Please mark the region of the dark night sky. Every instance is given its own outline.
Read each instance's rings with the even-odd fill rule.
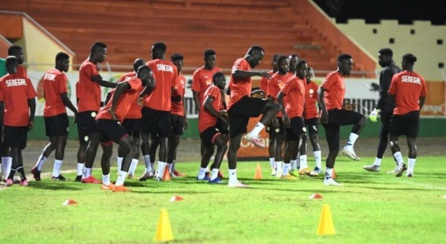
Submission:
[[[402,24],[411,24],[413,20],[429,20],[436,25],[442,25],[446,24],[446,0],[312,0],[316,3],[331,17],[335,17],[337,22],[345,22],[349,19],[364,19],[369,23],[379,23],[380,19],[393,19],[397,20]]]

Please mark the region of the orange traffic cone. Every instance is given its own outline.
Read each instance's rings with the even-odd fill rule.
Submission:
[[[172,202],[181,201],[185,199],[180,196],[173,196],[170,200],[170,202]]]
[[[261,167],[259,162],[256,167],[255,176],[254,174],[254,179],[259,180],[263,179],[263,177]]]
[[[163,176],[163,181],[169,181],[171,180],[171,176],[169,170],[169,166],[166,165]]]
[[[68,199],[61,204],[65,206],[69,205],[73,205],[78,204],[75,200],[71,199]]]
[[[322,208],[321,216],[319,222],[319,224],[317,232],[318,235],[335,235],[335,231],[333,223],[333,221],[329,205],[328,204],[324,204]]]
[[[156,234],[154,238],[155,241],[172,241],[173,239],[173,237],[170,222],[168,214],[166,209],[161,209],[161,211],[157,227]]]
[[[308,198],[311,199],[322,199],[323,198],[321,194],[316,193],[312,195]]]
[[[336,177],[335,169],[333,167],[332,175],[332,179],[335,179]]]

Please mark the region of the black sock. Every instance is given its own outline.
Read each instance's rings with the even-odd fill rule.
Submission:
[[[17,169],[17,170],[19,173],[22,180],[25,180],[26,178],[24,170],[24,167],[23,166],[19,166]]]
[[[11,181],[14,177],[16,170],[16,168],[11,168],[10,175],[9,173],[8,179],[11,179]]]

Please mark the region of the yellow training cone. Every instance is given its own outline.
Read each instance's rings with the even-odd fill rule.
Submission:
[[[322,208],[322,210],[318,228],[317,233],[319,235],[335,235],[335,230],[334,228],[333,221],[329,205],[328,204],[324,204]]]
[[[165,209],[161,209],[161,211],[157,227],[156,234],[154,240],[157,241],[172,241],[173,239],[173,237],[170,222],[167,210]]]

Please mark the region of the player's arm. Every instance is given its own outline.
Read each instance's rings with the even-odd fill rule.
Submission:
[[[117,83],[112,82],[101,79],[103,78],[98,74],[99,75],[95,75],[91,77],[91,80],[97,83],[101,86],[105,87],[114,88],[117,86]]]
[[[239,70],[235,70],[232,74],[234,82],[237,82],[250,77],[256,76],[265,77],[263,78],[271,79],[271,75],[266,72],[249,71]]]
[[[69,108],[74,114],[77,114],[78,112],[74,105],[73,105],[71,101],[68,97],[67,93],[63,93],[61,94],[60,95],[62,100],[65,106]]]
[[[3,122],[4,116],[4,102],[2,101],[0,101],[0,126],[1,128],[4,124]]]
[[[110,110],[111,115],[114,120],[117,120],[115,113],[116,109],[116,106],[120,96],[121,96],[121,94],[128,90],[132,89],[131,88],[130,84],[127,82],[122,82],[117,85],[113,96],[112,103]]]
[[[317,95],[319,106],[320,104],[321,114],[321,122],[324,123],[328,123],[328,113],[327,111],[325,102],[323,98],[324,98],[324,94],[327,90],[321,86],[318,90],[318,97]]]
[[[389,101],[395,104],[396,104],[396,96],[394,94],[390,94],[389,92]]]
[[[204,105],[204,110],[211,114],[213,116],[217,118],[219,118],[225,122],[228,123],[228,121],[227,117],[216,111],[212,105],[213,100],[214,102],[214,97],[210,96],[208,96],[205,98]]]
[[[419,102],[420,112],[425,102],[425,97],[424,96],[420,96],[419,98]]]
[[[32,130],[33,128],[33,124],[35,115],[36,105],[35,98],[32,98],[28,99],[28,105],[30,110],[29,123],[29,129]]]
[[[285,104],[284,106],[283,97],[286,95],[281,91],[280,91],[277,96],[277,100],[280,105],[281,105],[281,109],[283,121],[285,127],[288,128],[290,124],[290,121],[285,109]]]
[[[192,91],[193,95],[194,105],[195,103],[195,108],[199,115],[200,111],[200,107],[199,96],[199,92],[195,91]]]
[[[386,69],[382,71],[380,78],[379,98],[377,103],[376,108],[377,109],[381,110],[390,100],[389,99],[389,95],[388,91],[392,80],[393,75],[393,71],[390,70],[390,69]]]
[[[184,128],[187,129],[189,124],[187,118],[187,110],[186,103],[184,95],[182,97],[183,101],[184,111]]]

